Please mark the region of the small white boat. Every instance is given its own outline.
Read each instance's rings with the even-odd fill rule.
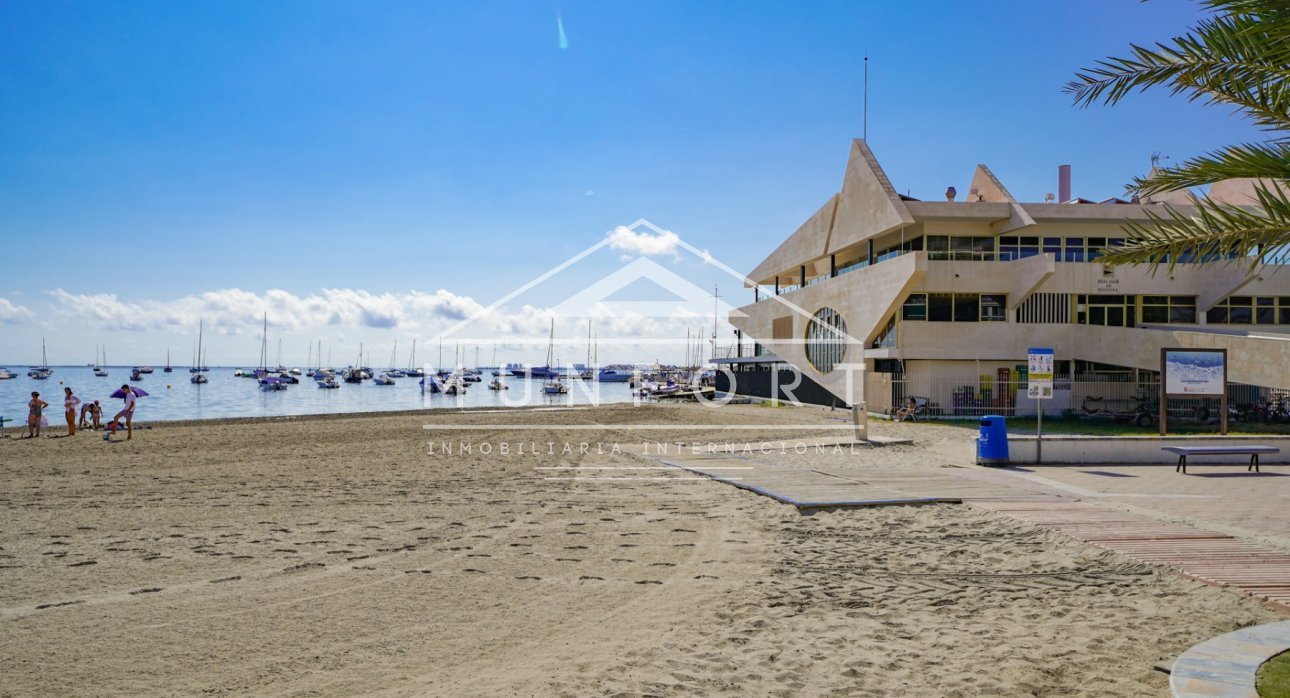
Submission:
[[[140,373],[145,374],[150,374],[154,373],[155,368],[148,366],[141,366],[136,368]]]
[[[317,387],[321,389],[337,389],[341,386],[334,376],[327,375],[320,380],[316,380]]]
[[[510,387],[504,383],[498,378],[495,378],[489,383],[488,388],[491,390],[498,391],[502,390],[506,390]]]
[[[298,376],[302,375],[302,372],[300,368],[293,368],[288,371],[289,375]]]
[[[376,385],[381,385],[385,386],[390,385],[395,385],[394,377],[387,373],[383,373],[374,379],[373,383]]]
[[[195,373],[190,375],[190,382],[193,384],[205,384],[209,382],[207,376],[203,373]]]
[[[46,380],[52,375],[53,371],[48,365],[45,342],[42,338],[42,364],[39,366],[31,366],[27,375],[36,380]]]
[[[137,367],[132,370],[130,376],[130,381],[142,381],[143,375],[141,371]]]
[[[7,370],[6,368],[0,367],[0,380],[7,380],[16,378],[18,374],[15,374]]]

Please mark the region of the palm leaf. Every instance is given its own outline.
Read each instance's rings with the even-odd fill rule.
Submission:
[[[1162,264],[1171,270],[1181,263],[1199,263],[1214,258],[1231,258],[1234,263],[1247,264],[1253,269],[1263,263],[1264,254],[1290,246],[1290,196],[1280,188],[1259,183],[1255,187],[1258,204],[1254,206],[1241,206],[1213,201],[1203,197],[1196,197],[1190,213],[1165,204],[1162,214],[1146,209],[1147,223],[1132,221],[1126,223],[1125,230],[1131,238],[1123,247],[1108,248],[1099,261],[1109,265],[1146,264],[1154,273]]]
[[[1268,143],[1231,146],[1187,160],[1176,166],[1158,169],[1146,178],[1137,178],[1126,188],[1130,193],[1144,196],[1205,185],[1226,179],[1245,178],[1276,180],[1290,180],[1290,140],[1277,140]]]

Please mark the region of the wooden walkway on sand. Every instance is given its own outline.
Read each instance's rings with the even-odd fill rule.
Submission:
[[[1168,566],[1186,576],[1207,583],[1240,591],[1276,607],[1281,611],[1290,612],[1290,554],[1253,545],[1228,535],[1209,531],[1183,524],[1157,521],[1126,512],[1108,509],[1084,502],[1072,501],[1034,502],[972,502],[972,506],[997,512],[1040,526],[1056,530],[1068,536],[1146,563]]]

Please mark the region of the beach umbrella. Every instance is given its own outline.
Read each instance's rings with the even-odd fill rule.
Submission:
[[[144,397],[149,396],[147,392],[139,388],[132,388],[132,392],[138,397]],[[110,395],[111,398],[125,399],[125,393],[123,390],[119,389]]]

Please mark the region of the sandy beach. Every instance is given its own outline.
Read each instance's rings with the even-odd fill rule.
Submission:
[[[643,436],[622,425],[656,424],[647,441],[746,441],[750,435],[721,425],[767,424],[759,439],[803,435],[802,424],[845,425],[844,413],[810,409],[662,405],[560,410],[450,412],[161,424],[109,445],[94,434],[35,441],[0,439],[0,469],[7,485],[0,506],[0,694],[487,695],[964,695],[1163,695],[1168,677],[1152,668],[1213,635],[1280,616],[1253,601],[996,514],[956,505],[906,506],[799,514],[797,509],[633,455]],[[915,445],[814,456],[835,465],[905,466],[911,471],[969,465],[968,429],[879,423],[875,432],[917,436]],[[770,453],[750,457],[792,463],[804,458]]]

